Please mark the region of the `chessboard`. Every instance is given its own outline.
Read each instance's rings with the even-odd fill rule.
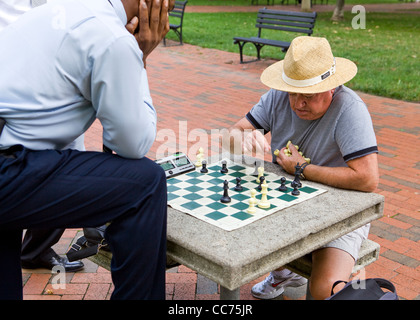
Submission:
[[[234,230],[265,217],[273,213],[310,199],[327,191],[301,181],[301,185],[298,189],[300,195],[292,195],[293,187],[292,181],[270,172],[263,172],[264,181],[268,184],[266,198],[269,203],[269,208],[258,208],[258,201],[262,200],[263,195],[259,190],[254,196],[257,202],[254,206],[254,213],[248,213],[250,208],[251,190],[257,190],[260,184],[257,180],[257,172],[255,168],[232,162],[226,158],[216,163],[206,166],[208,173],[202,173],[200,167],[193,171],[173,177],[167,180],[168,196],[168,205],[173,208],[228,231]],[[227,194],[230,202],[224,203],[220,199]],[[226,163],[227,173],[222,173],[222,163]],[[241,191],[234,190],[239,183]],[[283,192],[278,188],[283,184]],[[223,186],[227,180],[227,188]]]

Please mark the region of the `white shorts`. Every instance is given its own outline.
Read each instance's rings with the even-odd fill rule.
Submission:
[[[339,238],[328,243],[321,248],[331,247],[340,249],[348,253],[353,257],[355,261],[357,261],[360,248],[363,241],[368,238],[369,231],[370,227],[370,223],[369,223]]]

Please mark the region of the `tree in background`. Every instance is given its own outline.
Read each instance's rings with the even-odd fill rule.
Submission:
[[[331,20],[336,21],[340,21],[344,19],[344,6],[345,0],[337,0],[336,2],[336,6],[334,10],[333,15],[332,14]]]

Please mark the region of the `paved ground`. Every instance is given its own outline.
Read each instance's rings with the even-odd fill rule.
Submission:
[[[260,72],[274,61],[269,60],[243,65],[238,64],[238,54],[185,45],[179,46],[158,47],[148,60],[148,71],[152,96],[159,114],[158,137],[149,155],[153,159],[160,156],[166,149],[174,147],[169,138],[176,135],[179,149],[193,156],[198,147],[204,147],[209,155],[219,150],[217,141],[209,135],[212,131],[230,126],[244,115],[266,89],[259,81]],[[394,100],[360,93],[371,113],[377,136],[379,148],[380,183],[376,192],[385,195],[385,206],[384,217],[372,223],[370,238],[381,245],[380,259],[365,269],[365,277],[383,277],[393,282],[401,299],[420,299],[420,164],[420,104]],[[110,273],[85,259],[85,270],[67,274],[65,289],[54,289],[50,283],[54,277],[47,269],[24,270],[24,299],[101,300],[108,299],[112,288]],[[219,299],[218,285],[184,266],[167,270],[166,291],[169,300]],[[86,135],[86,145],[89,150],[101,150],[101,126],[96,122]],[[68,229],[55,247],[57,253],[64,254],[73,240],[78,237],[78,230]],[[283,299],[304,299],[304,291],[286,291]],[[252,299],[249,288],[263,277],[242,287],[240,299]]]

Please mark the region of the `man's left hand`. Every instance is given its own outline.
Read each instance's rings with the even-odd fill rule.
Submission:
[[[299,163],[301,165],[306,162],[303,156],[299,154],[299,153],[295,146],[294,146],[291,142],[288,148],[289,148],[291,155],[292,156],[289,156],[285,155],[284,151],[286,147],[281,149],[276,159],[278,164],[287,172],[290,174],[294,174],[295,170],[295,166]]]

